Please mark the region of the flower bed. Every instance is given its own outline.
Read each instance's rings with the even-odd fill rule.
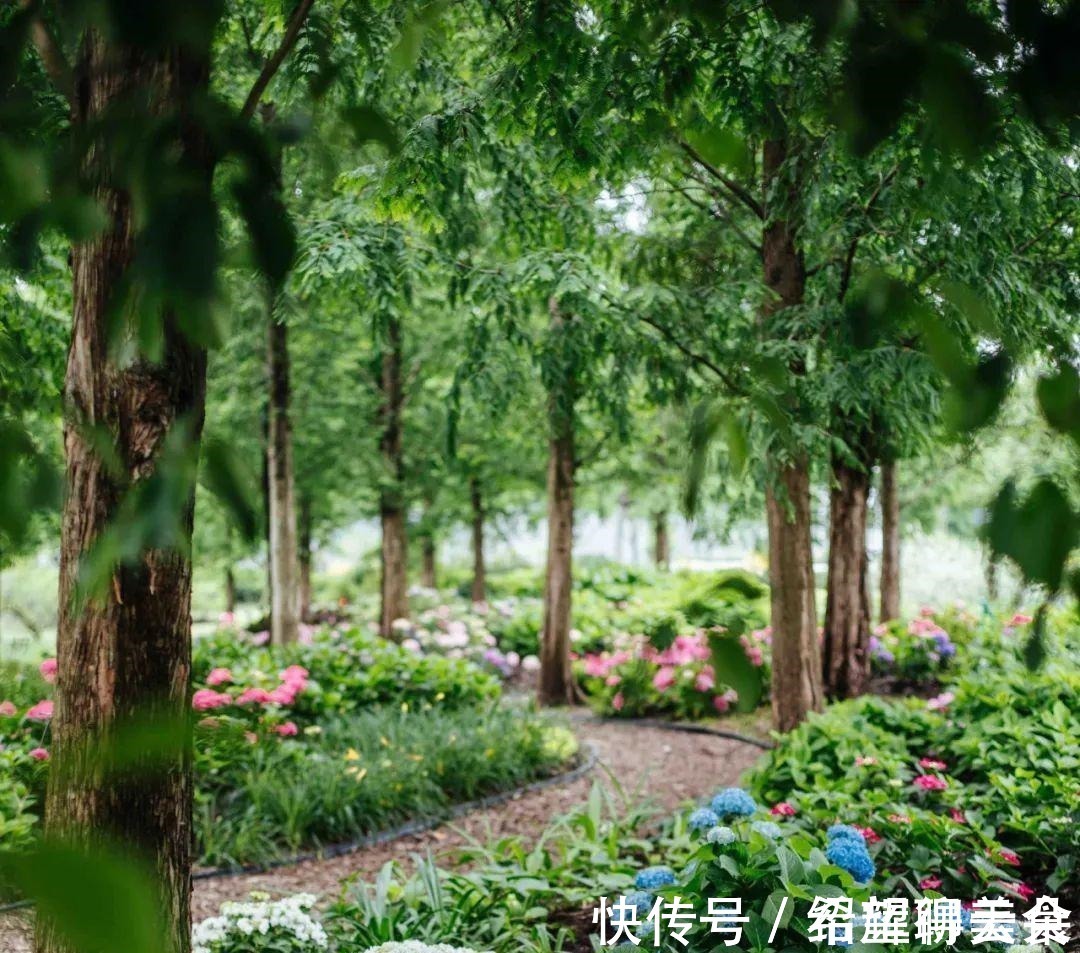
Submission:
[[[222,633],[197,643],[192,708],[195,714],[196,827],[199,857],[208,865],[263,863],[308,848],[348,840],[413,819],[443,815],[453,804],[511,789],[562,769],[576,752],[576,739],[563,727],[527,709],[510,709],[499,704],[500,680],[466,660],[424,656],[367,633],[326,631],[280,653],[256,646],[236,632]],[[0,696],[0,847],[22,846],[34,838],[49,765],[50,684],[56,665],[48,659],[39,672],[7,669]]]

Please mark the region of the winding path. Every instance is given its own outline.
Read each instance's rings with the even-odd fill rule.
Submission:
[[[319,894],[335,892],[339,881],[352,874],[374,875],[387,860],[428,852],[445,862],[469,838],[485,839],[513,834],[537,837],[553,816],[565,812],[584,800],[594,781],[620,788],[631,801],[649,800],[668,809],[732,783],[763,754],[759,748],[742,741],[712,735],[673,731],[627,722],[604,722],[581,718],[576,725],[580,738],[594,746],[599,761],[593,772],[570,783],[532,791],[495,806],[473,812],[443,826],[333,858],[305,862],[264,872],[196,881],[191,909],[195,920],[216,914],[221,901],[245,898],[252,889],[284,894],[305,891]],[[0,916],[0,949],[8,953],[30,953],[26,916]]]

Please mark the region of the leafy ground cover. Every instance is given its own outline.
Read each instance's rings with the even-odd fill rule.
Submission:
[[[679,895],[705,914],[709,897],[742,897],[747,949],[820,950],[810,935],[809,904],[814,896],[848,896],[858,904],[874,896],[917,900],[947,897],[962,900],[957,948],[974,949],[969,910],[976,898],[999,898],[1018,915],[1040,894],[1057,895],[1067,909],[1078,904],[1077,775],[1080,768],[1080,712],[1075,620],[1060,615],[1047,626],[1045,667],[1034,672],[1024,663],[1027,617],[996,618],[925,612],[922,625],[896,626],[896,635],[940,647],[944,631],[958,651],[944,654],[924,676],[943,689],[931,698],[861,698],[832,706],[787,736],[745,777],[743,788],[722,790],[705,802],[664,817],[595,787],[586,804],[558,818],[536,842],[513,836],[466,849],[451,870],[421,859],[410,874],[399,862],[389,863],[371,883],[351,881],[323,919],[328,948],[347,953],[394,942],[447,943],[500,951],[588,950],[597,928],[590,915],[600,895],[629,897],[643,916],[655,899]],[[774,912],[783,895],[796,901],[773,945],[767,942]],[[689,931],[689,950],[713,949],[717,941],[706,926]]]
[[[202,864],[223,865],[267,862],[304,849],[346,840],[409,820],[443,815],[454,804],[546,777],[571,762],[578,747],[571,731],[526,706],[503,704],[499,679],[466,660],[421,654],[359,630],[314,633],[307,643],[280,652],[256,645],[236,631],[222,632],[197,643],[192,707],[195,723],[196,819],[198,855]],[[49,766],[52,660],[45,660],[39,670],[17,666],[6,667],[0,687],[0,806],[0,844],[22,847],[35,837]]]

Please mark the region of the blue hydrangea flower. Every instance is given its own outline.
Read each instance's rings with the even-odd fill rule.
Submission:
[[[623,896],[623,901],[633,906],[639,917],[648,913],[652,906],[655,899],[653,895],[646,891],[639,890],[630,893]]]
[[[865,846],[865,838],[861,831],[853,826],[845,824],[834,824],[827,829],[827,839],[831,844],[833,841],[845,839],[856,841],[861,845]]]
[[[766,837],[774,840],[782,837],[782,830],[777,824],[767,821],[754,821],[751,826],[753,830]]]
[[[872,879],[876,871],[874,863],[866,849],[864,844],[847,837],[840,837],[832,841],[827,847],[826,856],[829,862],[849,872],[855,880],[861,883],[866,883]]]
[[[691,831],[697,831],[710,828],[718,824],[719,819],[715,812],[708,808],[703,807],[692,812],[688,820],[688,825]]]
[[[866,917],[860,915],[852,918],[852,935],[854,939],[860,940],[866,924]],[[830,944],[830,948],[846,948],[853,945],[853,941],[839,940],[834,944]]]
[[[967,908],[961,908],[961,921],[962,929],[966,931],[971,931],[971,910]]]
[[[635,887],[641,890],[655,890],[675,883],[675,873],[669,866],[652,866],[639,871],[635,879]]]
[[[706,839],[708,843],[722,846],[733,843],[736,839],[736,835],[729,827],[723,826],[714,826],[706,833]]]
[[[711,804],[712,810],[721,817],[732,816],[749,816],[756,812],[758,806],[751,796],[740,788],[731,787],[720,791],[713,798]]]

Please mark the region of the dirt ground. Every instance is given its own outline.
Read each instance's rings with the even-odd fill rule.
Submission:
[[[582,741],[594,745],[598,763],[592,772],[565,785],[556,785],[524,794],[499,805],[473,812],[438,828],[330,859],[310,861],[266,872],[196,881],[192,901],[193,918],[197,920],[216,914],[222,900],[243,899],[253,890],[265,890],[277,895],[303,891],[324,894],[335,893],[340,880],[356,872],[372,876],[387,860],[429,851],[444,863],[452,862],[454,851],[470,838],[484,839],[512,834],[537,837],[553,815],[563,813],[584,799],[596,779],[607,785],[616,784],[633,800],[650,800],[669,809],[732,784],[763,754],[759,748],[737,740],[625,723],[579,719],[576,728]],[[0,953],[29,953],[30,916],[23,913],[0,915]]]

